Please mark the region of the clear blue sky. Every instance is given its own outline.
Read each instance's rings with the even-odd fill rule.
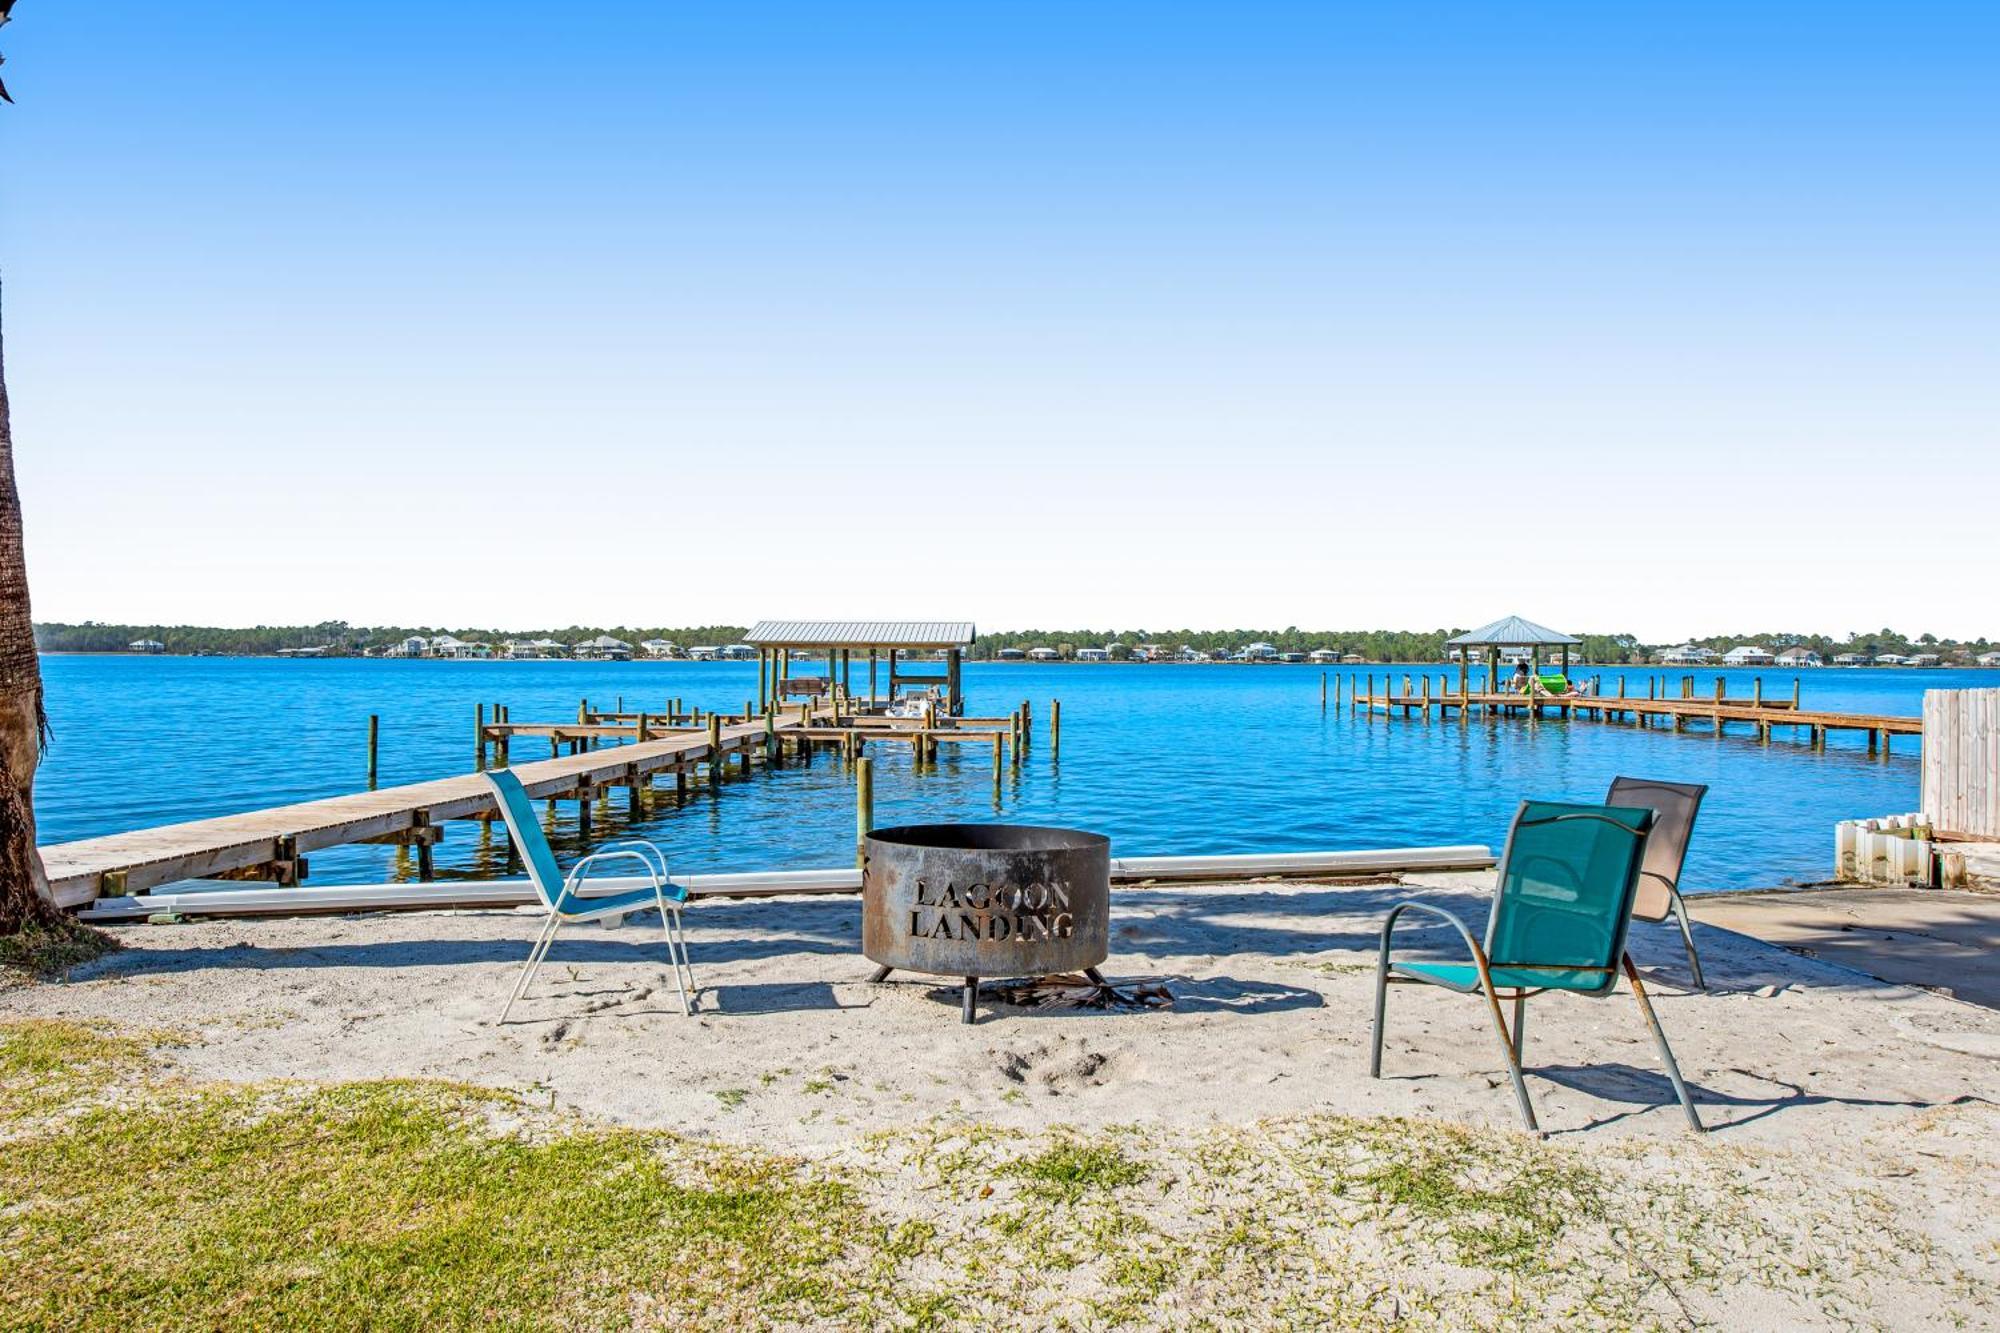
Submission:
[[[799,614],[966,615],[986,625],[1468,625],[1515,611],[1575,630],[1628,629],[1653,638],[1763,626],[2000,635],[2000,19],[1993,5],[1221,5],[156,4],[22,0],[0,41],[17,107],[0,109],[0,268],[37,611],[42,618],[204,622],[681,623]]]

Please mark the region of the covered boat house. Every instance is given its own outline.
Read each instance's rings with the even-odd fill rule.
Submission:
[[[973,622],[903,621],[827,621],[765,620],[755,625],[743,640],[755,649],[759,663],[759,700],[764,707],[783,703],[787,697],[838,692],[855,706],[864,702],[853,686],[853,658],[857,652],[865,654],[867,668],[866,706],[871,710],[893,704],[900,688],[936,689],[949,715],[963,714],[962,663],[964,652],[976,641]],[[793,677],[791,667],[795,653],[827,663],[825,677]],[[943,655],[944,672],[913,672],[903,668],[911,654]],[[886,658],[886,694],[879,670]]]
[[[1510,616],[1447,640],[1446,648],[1459,650],[1456,654],[1460,669],[1460,695],[1469,694],[1469,663],[1476,653],[1483,654],[1487,662],[1487,690],[1496,693],[1500,688],[1499,668],[1503,651],[1526,651],[1530,665],[1531,677],[1538,680],[1545,656],[1556,663],[1567,678],[1571,650],[1581,646],[1581,640],[1516,616]]]

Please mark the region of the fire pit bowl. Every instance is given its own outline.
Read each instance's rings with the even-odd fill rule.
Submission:
[[[863,952],[878,965],[877,982],[897,968],[964,979],[963,1019],[972,1022],[979,978],[1082,972],[1093,976],[1108,953],[1109,838],[1067,828],[989,824],[939,824],[880,828],[866,836],[863,872]]]

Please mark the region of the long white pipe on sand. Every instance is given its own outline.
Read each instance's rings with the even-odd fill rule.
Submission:
[[[231,886],[98,899],[78,916],[90,922],[139,918],[157,914],[248,915],[515,906],[535,901],[526,878],[401,884],[247,889]],[[1130,884],[1147,881],[1222,881],[1274,877],[1342,876],[1489,868],[1495,863],[1490,849],[1482,844],[1354,851],[1198,856],[1114,857],[1111,865],[1113,882]],[[691,897],[853,893],[861,889],[861,872],[856,867],[671,876]],[[592,892],[609,894],[651,887],[644,877],[619,876],[589,879]]]

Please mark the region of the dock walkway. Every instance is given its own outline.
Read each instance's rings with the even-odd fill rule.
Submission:
[[[66,908],[193,878],[242,878],[294,883],[304,874],[303,858],[314,849],[363,842],[390,842],[416,846],[425,865],[444,820],[493,818],[495,806],[489,785],[475,773],[226,816],[133,831],[42,847],[42,856],[56,900]],[[660,775],[672,775],[681,787],[698,765],[708,764],[713,777],[724,773],[732,757],[746,770],[755,758],[771,759],[775,741],[802,726],[797,714],[674,733],[641,742],[575,752],[512,767],[532,798],[585,800],[606,787],[644,788]]]

